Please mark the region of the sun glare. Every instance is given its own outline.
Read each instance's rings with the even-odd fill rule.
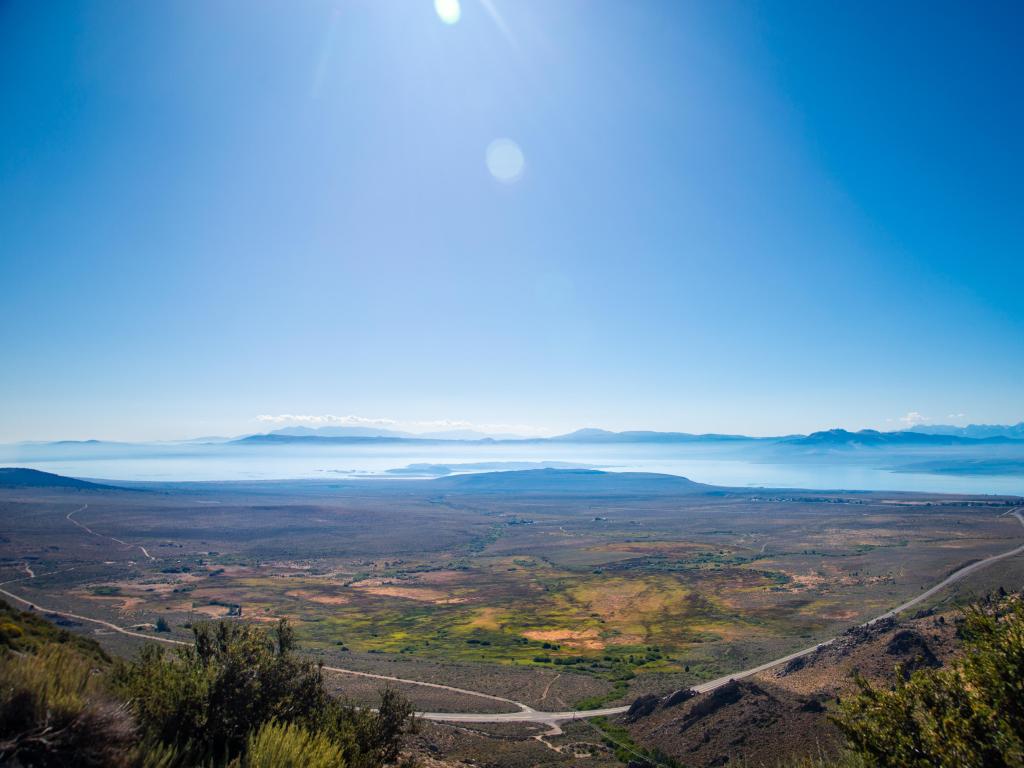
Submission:
[[[452,25],[459,21],[461,14],[461,8],[459,0],[434,0],[434,7],[438,16],[445,24]]]
[[[489,171],[495,179],[505,183],[512,183],[519,179],[523,170],[525,159],[522,151],[517,143],[507,138],[499,138],[491,143],[486,150],[486,163]]]

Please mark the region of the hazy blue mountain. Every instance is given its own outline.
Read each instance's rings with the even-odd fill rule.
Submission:
[[[681,443],[716,442],[771,441],[780,438],[756,438],[738,435],[694,434],[670,432],[640,431],[612,432],[598,429],[581,429],[569,434],[546,438],[525,438],[510,436],[492,436],[477,432],[456,430],[444,432],[417,434],[370,430],[369,434],[359,434],[347,432],[343,434],[326,433],[322,430],[311,430],[299,427],[240,438],[235,443],[255,444],[316,443],[345,443],[371,440],[436,442],[451,441],[474,443],[505,442],[554,443]]]
[[[109,490],[115,486],[104,485],[27,468],[8,467],[10,468],[0,468],[0,488],[46,488],[44,487]]]
[[[216,444],[229,442],[243,436],[235,436],[231,437],[221,436],[203,436],[201,437],[193,438],[182,440],[170,440],[158,441],[154,444],[180,445],[203,444]]]
[[[968,427],[920,427],[910,430],[883,432],[869,429],[853,431],[838,428],[801,435],[762,437],[710,433],[700,434],[633,430],[618,432],[594,428],[587,428],[552,437],[520,437],[504,434],[489,434],[474,430],[452,430],[423,433],[412,433],[375,427],[337,426],[314,428],[300,426],[284,428],[267,433],[242,436],[227,441],[226,445],[248,445],[400,443],[463,443],[468,445],[498,443],[542,445],[547,444],[626,444],[735,445],[738,451],[776,446],[781,450],[791,448],[902,447],[1001,445],[1024,446],[1024,422],[1015,426],[992,425],[972,425]],[[79,454],[150,451],[158,452],[193,446],[198,449],[204,444],[215,446],[220,439],[208,438],[202,440],[135,444],[93,440],[19,444],[11,447],[14,451],[6,460],[28,460],[30,454],[21,455],[16,452],[19,446],[42,455],[58,451]]]
[[[862,430],[853,432],[838,428],[813,433],[804,437],[789,438],[781,441],[783,445],[807,447],[841,448],[848,447],[893,447],[973,445],[1011,443],[1011,438],[1001,437],[993,437],[981,439],[954,435],[930,434],[914,431],[881,432],[876,430]]]
[[[416,442],[417,438],[397,436],[353,435],[294,435],[274,433],[252,435],[232,441],[233,445],[277,445],[300,444],[316,445],[390,443],[407,442]]]
[[[344,426],[328,426],[316,428],[301,426],[291,426],[272,431],[268,434],[296,437],[417,437],[411,433],[376,427]]]
[[[956,436],[977,439],[983,439],[997,437],[1004,437],[1012,439],[1024,440],[1024,421],[1013,425],[999,425],[971,424],[965,427],[959,427],[951,425],[921,425],[913,427],[910,431],[926,434]]]
[[[584,469],[545,469],[467,474],[440,478],[430,481],[431,487],[448,491],[460,491],[507,493],[562,493],[608,495],[670,495],[713,493],[722,491],[717,487],[694,482],[684,477],[652,473],[625,472],[621,473]]]
[[[522,436],[509,433],[488,433],[470,429],[454,429],[448,430],[413,434],[413,437],[424,439],[459,440],[471,441],[486,440],[516,440],[527,439]]]
[[[316,428],[293,426],[272,431],[268,434],[295,437],[380,437],[431,440],[461,440],[465,441],[522,439],[520,435],[509,434],[492,434],[470,429],[457,429],[418,433],[375,427],[345,426],[328,426]]]
[[[642,431],[631,431],[615,432],[594,428],[585,428],[563,435],[547,438],[550,442],[601,443],[634,443],[655,442],[659,443],[717,441],[747,441],[761,439],[741,435],[697,434],[674,432]]]

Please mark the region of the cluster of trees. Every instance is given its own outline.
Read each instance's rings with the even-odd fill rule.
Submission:
[[[317,768],[375,768],[398,761],[402,735],[414,726],[410,704],[394,690],[384,690],[376,711],[349,706],[326,694],[321,668],[295,654],[292,628],[284,620],[272,631],[236,622],[195,626],[193,645],[172,652],[147,644],[136,661],[103,662],[101,657],[70,643],[41,642],[25,651],[9,643],[6,650],[0,648],[0,763],[28,766],[120,766],[136,768],[176,768],[180,766],[243,768],[310,766]]]

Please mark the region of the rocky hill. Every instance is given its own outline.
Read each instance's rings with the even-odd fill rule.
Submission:
[[[906,673],[922,666],[939,666],[957,651],[955,614],[924,616],[901,622],[890,620],[869,627],[853,629],[829,646],[780,668],[732,683],[707,694],[695,695],[685,690],[661,698],[651,695],[638,699],[625,719],[633,740],[649,749],[655,749],[689,767],[706,768],[733,763],[749,765],[776,765],[780,759],[796,759],[830,752],[842,742],[839,732],[826,716],[839,697],[855,692],[854,672],[872,681],[890,680],[899,664]]]

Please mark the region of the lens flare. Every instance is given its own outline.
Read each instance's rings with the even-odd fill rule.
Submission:
[[[434,9],[441,21],[449,25],[453,25],[459,21],[461,14],[461,8],[459,0],[434,0]]]
[[[517,143],[507,138],[498,138],[487,147],[486,154],[486,163],[489,171],[494,178],[504,183],[513,183],[521,177],[523,171],[525,160],[522,150]]]

